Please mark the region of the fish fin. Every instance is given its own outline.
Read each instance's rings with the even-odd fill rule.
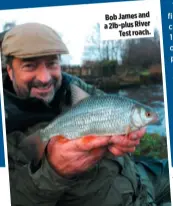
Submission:
[[[56,136],[50,137],[56,140],[54,141],[58,141],[58,143],[62,144],[66,143],[70,141],[69,139],[62,135],[58,135]]]
[[[131,127],[129,125],[126,127],[125,134],[127,137],[131,131]]]
[[[29,136],[23,139],[18,146],[18,147],[27,157],[35,162],[38,162],[41,158],[43,156],[45,148],[46,148],[47,142],[48,141],[42,141],[42,139],[40,137],[39,133],[36,132],[36,133]]]
[[[83,144],[87,144],[91,142],[97,138],[97,135],[86,135],[88,136],[83,136],[81,139]],[[101,146],[100,148],[94,148],[88,151],[91,155],[98,155],[102,150]]]
[[[84,144],[86,144],[96,139],[97,138],[96,135],[86,135],[88,136],[83,136],[81,139]]]
[[[87,98],[91,96],[86,92],[80,88],[76,85],[75,84],[71,84],[70,86],[71,90],[72,104],[72,105],[76,105],[78,103],[82,100]]]

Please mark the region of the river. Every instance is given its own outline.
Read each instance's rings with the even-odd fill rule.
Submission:
[[[118,91],[119,95],[127,96],[128,97],[134,99],[150,106],[153,107],[154,111],[155,111],[158,113],[161,120],[159,125],[151,125],[147,127],[147,132],[150,133],[157,133],[161,135],[162,136],[166,136],[165,119],[164,99],[163,92],[163,86],[161,84],[157,85],[142,86],[135,88],[123,89]]]

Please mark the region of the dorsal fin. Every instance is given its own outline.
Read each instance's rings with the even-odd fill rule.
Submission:
[[[78,103],[82,100],[87,98],[91,96],[86,92],[76,85],[74,84],[72,84],[70,85],[71,91],[72,105],[74,105]]]

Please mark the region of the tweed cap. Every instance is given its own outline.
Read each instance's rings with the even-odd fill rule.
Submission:
[[[27,58],[43,56],[59,54],[69,54],[68,50],[66,46],[60,37],[58,33],[51,28],[43,24],[35,23],[27,23],[19,25],[16,26],[6,33],[3,39],[2,44],[2,51],[3,55],[8,56],[12,56],[20,58]]]

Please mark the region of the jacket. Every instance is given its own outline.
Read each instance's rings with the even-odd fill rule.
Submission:
[[[4,82],[4,95],[6,119],[6,126],[9,170],[10,181],[11,199],[12,206],[39,206],[97,206],[121,206],[119,205],[130,206],[132,205],[137,206],[157,205],[154,202],[153,187],[149,178],[144,169],[138,169],[143,167],[142,166],[138,167],[136,165],[129,155],[116,158],[112,156],[103,158],[100,162],[87,171],[71,179],[64,178],[58,175],[49,164],[45,155],[42,159],[36,166],[33,161],[34,155],[33,153],[30,157],[26,151],[22,151],[19,146],[23,139],[46,125],[55,117],[62,113],[65,109],[70,107],[72,103],[70,96],[69,84],[72,82],[90,94],[104,95],[104,92],[97,89],[92,86],[87,84],[80,79],[64,73],[63,74],[62,86],[57,92],[54,99],[50,105],[45,104],[43,101],[33,98],[26,100],[21,99],[16,96],[8,76],[5,77]],[[140,174],[144,175],[147,178],[141,178]],[[149,183],[149,187],[145,186]]]

